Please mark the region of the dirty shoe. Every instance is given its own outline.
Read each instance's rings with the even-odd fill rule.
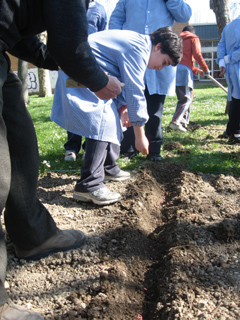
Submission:
[[[105,175],[104,182],[113,181],[123,181],[129,179],[131,176],[130,172],[125,171],[121,170],[115,175],[107,175],[107,174]]]
[[[58,230],[54,235],[47,240],[41,245],[31,250],[25,250],[16,246],[15,247],[16,256],[20,259],[31,260],[36,260],[47,256],[52,253],[55,253],[61,251],[65,251],[76,248],[80,246],[84,243],[86,238],[84,234],[79,230]]]
[[[67,161],[76,161],[76,153],[73,151],[66,151],[66,154],[64,160]]]
[[[95,204],[100,205],[105,205],[113,203],[121,200],[121,195],[118,193],[110,191],[108,188],[104,187],[103,187],[91,192],[82,192],[74,191],[73,198],[80,201],[87,202],[91,201]]]
[[[173,123],[172,121],[169,125],[169,128],[173,130],[185,132],[187,132],[187,129],[183,128],[183,127],[180,122],[179,124],[177,123]]]
[[[33,311],[27,309],[21,306],[14,304],[10,299],[9,301],[4,304],[5,305],[0,306],[0,319],[3,320],[44,320],[44,318],[39,314]]]
[[[173,130],[184,132],[187,132],[187,129],[184,128],[181,124],[182,123],[178,124],[170,122],[172,123],[169,124],[169,128]]]

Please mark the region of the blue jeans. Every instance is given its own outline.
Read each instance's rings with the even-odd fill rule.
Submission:
[[[14,244],[24,249],[29,250],[34,248],[40,245],[54,234],[57,230],[57,226],[48,211],[41,203],[37,197],[38,169],[39,162],[37,141],[33,123],[29,113],[26,108],[22,92],[22,83],[14,73],[9,68],[9,61],[4,53],[7,48],[5,44],[0,39],[0,151],[0,214],[4,211],[5,226],[9,237]],[[4,286],[4,282],[6,270],[6,251],[3,231],[0,223],[0,305],[3,305],[8,299]]]

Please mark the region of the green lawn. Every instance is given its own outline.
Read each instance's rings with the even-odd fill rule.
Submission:
[[[194,172],[234,174],[236,176],[240,176],[239,159],[239,146],[231,146],[227,144],[227,140],[218,138],[218,135],[224,131],[227,121],[227,116],[225,110],[227,95],[219,88],[208,85],[196,87],[193,93],[193,102],[191,108],[191,116],[189,120],[201,125],[200,129],[185,133],[168,130],[168,126],[176,107],[176,97],[167,97],[165,101],[163,120],[163,126],[164,142],[163,149],[161,153],[165,161],[169,161],[187,164],[187,169]],[[67,132],[50,120],[52,98],[39,98],[36,96],[30,96],[30,101],[28,109],[33,119],[38,138],[39,151],[40,155],[40,174],[49,171],[72,173],[80,173],[80,167],[82,163],[82,150],[76,162],[64,162],[65,151],[64,147],[67,137]],[[125,159],[119,159],[120,167],[128,170],[139,169],[145,161],[145,156],[140,155],[130,161]],[[179,142],[183,148],[189,149],[191,153],[180,154],[176,150],[165,150],[164,145],[170,141]]]

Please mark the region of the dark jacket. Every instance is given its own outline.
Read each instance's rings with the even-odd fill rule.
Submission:
[[[108,78],[100,68],[92,52],[87,40],[88,32],[88,24],[86,16],[86,10],[89,0],[0,0],[0,38],[8,47],[7,51],[19,58],[32,63],[39,67],[55,70],[59,67],[67,74],[76,81],[86,86],[93,91],[97,91],[106,86],[108,82]],[[47,47],[39,42],[36,35],[46,30],[48,34],[48,40]]]

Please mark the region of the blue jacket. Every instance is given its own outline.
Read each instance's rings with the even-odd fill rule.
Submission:
[[[190,20],[192,13],[191,7],[183,0],[169,0],[166,2],[163,0],[119,0],[116,5],[116,6],[111,15],[109,23],[109,29],[115,29],[132,30],[142,34],[146,34],[147,35],[161,27],[173,26],[175,21],[183,23]],[[175,85],[176,67],[168,66],[159,71],[155,70],[147,70],[145,76],[145,81],[150,94],[175,95]]]
[[[92,34],[92,33],[105,30],[107,27],[107,15],[104,6],[103,6],[99,3],[95,1],[93,1],[89,3],[89,7],[87,13],[87,18],[89,25],[88,34]]]
[[[98,63],[105,72],[116,77],[125,84],[121,94],[117,96],[117,99],[104,101],[99,99],[93,92],[86,88],[70,88],[66,87],[66,80],[67,76],[60,70],[55,90],[51,118],[54,121],[60,126],[70,132],[92,139],[120,144],[121,140],[122,132],[118,110],[122,105],[127,105],[130,122],[134,125],[141,126],[147,122],[148,117],[144,92],[145,87],[144,80],[144,76],[151,52],[152,46],[150,36],[146,35],[142,35],[132,31],[122,30],[108,30],[94,33],[89,36],[89,43]]]
[[[240,16],[239,16],[224,27],[218,46],[217,53],[217,64],[220,60],[225,58],[227,62],[226,65],[226,76],[228,84],[228,100],[231,101],[232,97],[236,99],[240,99]]]

